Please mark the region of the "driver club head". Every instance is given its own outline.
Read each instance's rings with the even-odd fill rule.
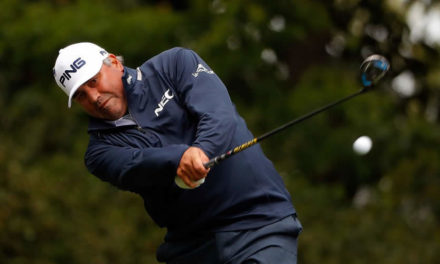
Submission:
[[[390,65],[388,61],[385,57],[380,55],[375,54],[367,57],[362,63],[360,67],[361,75],[361,81],[364,89],[369,89],[379,82],[383,78],[390,68]]]

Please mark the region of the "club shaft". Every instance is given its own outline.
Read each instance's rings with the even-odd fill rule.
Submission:
[[[215,157],[211,159],[206,163],[204,164],[205,168],[210,168],[227,158],[250,147],[263,140],[271,136],[292,126],[312,117],[328,109],[340,104],[357,96],[365,92],[367,90],[364,88],[357,92],[348,96],[319,108],[300,117],[286,123],[260,136],[246,142],[232,149],[221,155]]]

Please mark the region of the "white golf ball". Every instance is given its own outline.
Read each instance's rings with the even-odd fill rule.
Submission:
[[[177,186],[183,189],[192,189],[192,188],[185,184],[181,178],[177,176],[175,178],[175,182]],[[199,186],[205,182],[205,178],[203,178],[195,182],[197,184],[195,188],[199,187]]]
[[[353,149],[356,154],[360,155],[364,155],[366,154],[371,150],[372,146],[372,141],[370,137],[366,136],[362,136],[360,137],[354,141],[353,145]]]

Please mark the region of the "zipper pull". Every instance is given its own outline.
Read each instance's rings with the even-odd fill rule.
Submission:
[[[137,124],[136,129],[144,134],[147,132],[140,126],[138,125]]]
[[[141,127],[137,121],[132,115],[130,111],[128,111],[129,118],[134,121],[134,122],[136,125],[136,129],[144,134],[146,134],[146,131]]]

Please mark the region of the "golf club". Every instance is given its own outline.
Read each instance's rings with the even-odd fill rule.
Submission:
[[[368,91],[383,78],[390,67],[388,60],[383,56],[374,54],[368,57],[363,61],[360,68],[361,74],[361,80],[363,88],[359,91],[346,97],[324,106],[293,120],[288,122],[285,124],[247,142],[230,150],[223,154],[213,158],[208,162],[203,165],[207,168],[210,168],[217,164],[223,160],[228,158],[237,153],[244,150],[269,137],[285,129],[303,121],[315,115],[344,102]]]
[[[222,154],[211,159],[206,163],[204,164],[205,168],[210,168],[224,160],[248,148],[277,133],[314,116],[315,115],[335,106],[340,104],[368,91],[383,78],[390,67],[388,60],[383,56],[374,54],[368,57],[364,60],[360,66],[362,89],[353,94],[331,103],[284,124],[260,136],[246,142]],[[183,183],[180,178],[176,176],[176,182],[181,188]],[[200,184],[204,182],[204,179],[197,182]]]

